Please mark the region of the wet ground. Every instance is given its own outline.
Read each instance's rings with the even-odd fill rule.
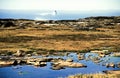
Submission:
[[[55,70],[51,69],[51,66],[52,62],[47,62],[47,66],[41,67],[36,67],[32,65],[19,65],[15,66],[1,67],[0,70],[0,78],[53,78],[66,77],[70,75],[79,74],[79,73],[82,74],[99,73],[103,73],[103,71],[108,70],[120,70],[119,66],[118,68],[117,65],[119,62],[120,64],[120,57],[113,57],[112,54],[107,55],[104,57],[98,57],[100,56],[96,53],[81,53],[79,54],[84,56],[82,60],[79,60],[78,58],[78,54],[76,53],[71,53],[67,52],[69,53],[59,53],[55,55],[50,55],[46,58],[58,58],[69,59],[73,59],[73,62],[76,62],[84,64],[88,67],[84,68],[70,68],[66,67],[65,69]],[[111,67],[105,66],[110,63],[114,63],[116,65],[113,67]],[[39,58],[43,58],[43,56],[33,56],[31,57]]]

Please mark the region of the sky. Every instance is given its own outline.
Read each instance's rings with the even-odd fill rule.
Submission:
[[[116,10],[120,11],[120,0],[0,0],[0,9],[17,10],[59,10],[74,11],[102,11],[100,10],[104,11],[105,9],[105,11],[109,10],[107,11],[112,10]]]

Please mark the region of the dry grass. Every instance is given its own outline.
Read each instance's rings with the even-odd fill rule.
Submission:
[[[120,78],[120,75],[110,74],[79,74],[77,75],[72,75],[67,78]]]
[[[20,49],[27,50],[29,50],[31,48],[39,49],[54,50],[76,50],[76,51],[88,49],[92,49],[102,47],[113,47],[113,51],[118,51],[120,47],[119,48],[120,42],[120,32],[115,32],[115,29],[110,29],[110,31],[101,32],[97,31],[77,31],[69,27],[65,26],[65,29],[67,29],[67,30],[63,30],[64,28],[64,26],[60,26],[62,27],[56,27],[60,30],[52,30],[48,29],[44,30],[36,29],[21,29],[9,30],[5,29],[0,31],[0,50],[12,50],[12,51]],[[55,27],[51,27],[54,28],[56,28]]]

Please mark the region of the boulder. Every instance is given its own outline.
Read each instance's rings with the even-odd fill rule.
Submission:
[[[69,62],[73,62],[73,59],[70,59],[70,58],[65,61]]]
[[[84,55],[85,54],[78,54],[77,56],[79,60],[83,60],[85,58]]]
[[[115,65],[114,63],[108,63],[107,62],[106,67],[113,67],[114,69]]]
[[[102,62],[100,60],[100,57],[94,57],[93,56],[92,61],[96,63]]]
[[[30,58],[28,59],[27,60],[27,64],[31,64],[37,66],[45,66],[46,64],[46,62],[49,62],[53,59],[51,58]]]
[[[120,63],[119,64],[118,62],[117,67],[120,68]]]
[[[28,54],[25,56],[30,57],[32,56],[32,54]]]
[[[59,66],[52,66],[52,68],[50,69],[56,70],[65,69],[63,67]]]
[[[20,64],[26,64],[26,61],[24,60],[17,60],[17,63]]]
[[[38,62],[34,62],[34,64],[33,62],[34,66],[40,66],[40,62],[36,61]]]
[[[120,75],[120,70],[109,70],[107,71],[103,71],[104,73],[109,74],[116,74]]]
[[[99,56],[101,57],[105,57],[105,54],[104,53],[100,53]]]
[[[43,67],[47,65],[47,63],[45,62],[40,62],[40,66]]]
[[[0,66],[6,66],[13,65],[17,65],[17,61],[15,60],[0,60]]]
[[[22,56],[23,56],[24,52],[23,50],[18,50],[15,55],[19,57]]]
[[[60,61],[53,63],[53,67],[63,67],[64,69],[64,67],[77,68],[86,67],[86,65],[79,63],[72,62],[64,61]]]
[[[118,57],[120,57],[120,53],[113,53],[113,56]]]
[[[62,62],[58,65],[65,67],[69,67],[76,68],[86,67],[86,66],[80,63],[67,62]]]
[[[37,52],[33,52],[32,55],[37,56],[38,56]]]
[[[53,58],[40,58],[39,61],[42,62],[49,62],[53,60]]]

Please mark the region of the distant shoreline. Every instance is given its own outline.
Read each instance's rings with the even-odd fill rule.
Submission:
[[[69,21],[67,22],[71,21],[75,21],[83,19],[114,19],[116,17],[120,17],[120,16],[92,16],[83,18],[75,19],[67,19],[55,20],[50,19],[52,20],[47,19],[49,20],[37,20],[31,19],[27,19],[19,18],[21,19],[15,18],[0,18],[0,20],[7,20],[5,21],[9,20],[13,20],[13,21],[17,20],[21,20],[24,21],[22,20],[28,21],[26,20],[31,21]]]
[[[0,36],[1,50],[7,50],[11,49],[14,50],[21,48],[24,50],[29,50],[30,48],[39,49],[43,51],[78,51],[96,49],[100,49],[104,47],[108,49],[112,52],[119,52],[120,38],[120,16],[112,16],[110,17],[106,16],[103,16],[99,17],[88,17],[83,19],[71,20],[54,20],[42,21],[38,21],[22,19],[0,19],[0,29],[1,31]],[[3,43],[5,44],[3,47]],[[21,46],[18,45],[21,44]],[[40,44],[37,43],[39,42]],[[11,46],[12,44],[12,48]],[[17,45],[17,49],[16,47]]]
[[[52,13],[56,10],[1,10],[0,8],[0,18],[6,19],[10,18],[8,19],[23,19],[38,20],[73,20],[82,19],[87,17],[91,17],[92,15],[92,17],[105,16],[120,16],[120,11],[114,10],[116,11],[69,11],[61,10],[57,10],[56,9],[57,13],[56,15]]]

